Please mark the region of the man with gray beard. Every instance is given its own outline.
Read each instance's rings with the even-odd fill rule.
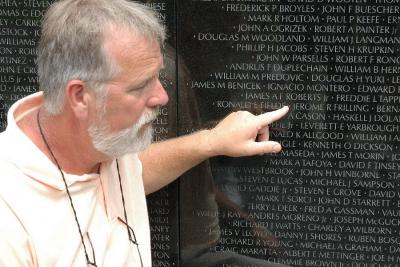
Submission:
[[[106,112],[99,104],[100,115],[96,115],[96,122],[91,125],[88,130],[95,148],[105,154],[115,158],[128,153],[133,153],[141,151],[150,145],[153,137],[152,127],[146,127],[142,135],[140,137],[138,133],[141,128],[155,120],[159,111],[159,107],[152,110],[146,111],[142,114],[138,121],[129,128],[113,133],[107,134],[110,130],[107,123],[102,120],[102,119]]]
[[[268,125],[287,114],[288,108],[256,116],[246,112],[232,113],[211,130],[203,130],[191,135],[151,145],[151,124],[157,114],[158,108],[166,104],[169,99],[159,80],[159,74],[163,64],[162,49],[165,36],[164,28],[153,13],[142,5],[124,0],[64,0],[54,3],[48,10],[44,18],[38,54],[38,70],[41,91],[20,100],[11,107],[8,114],[8,127],[0,136],[0,266],[151,266],[150,234],[145,195],[155,191],[168,184],[190,168],[210,157],[219,155],[244,156],[281,151],[281,146],[277,142],[268,141]]]

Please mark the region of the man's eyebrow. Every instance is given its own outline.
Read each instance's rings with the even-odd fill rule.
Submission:
[[[128,88],[129,91],[129,88],[132,89],[140,88],[144,86],[150,82],[152,80],[157,77],[159,77],[159,72],[157,72],[157,73],[142,80],[137,81],[137,80],[129,85]]]
[[[128,87],[132,89],[140,88],[147,85],[152,78],[148,78],[147,79],[137,82],[133,83]]]

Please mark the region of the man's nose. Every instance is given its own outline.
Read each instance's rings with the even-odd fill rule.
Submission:
[[[152,94],[150,97],[150,99],[148,101],[148,105],[152,107],[157,106],[163,106],[167,104],[169,98],[165,89],[162,85],[160,81],[161,80],[158,80],[156,85],[154,86]]]

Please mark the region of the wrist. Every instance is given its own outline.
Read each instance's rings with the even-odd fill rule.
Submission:
[[[202,130],[198,133],[201,135],[200,142],[199,142],[201,147],[203,151],[202,154],[207,158],[208,158],[220,155],[219,154],[217,151],[217,147],[215,143],[215,139],[217,139],[213,136],[216,134],[212,131],[214,130],[205,129],[207,130]]]

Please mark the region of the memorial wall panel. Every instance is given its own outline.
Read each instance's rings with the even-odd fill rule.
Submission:
[[[44,11],[49,5],[51,1],[0,1],[0,131],[4,130],[6,126],[6,115],[10,105],[19,99],[38,90],[38,81],[36,67],[36,48],[40,34],[40,20]]]
[[[273,155],[234,159],[223,157],[211,159],[185,174],[178,187],[174,184],[148,197],[154,266],[265,266],[273,262],[294,266],[345,266],[351,267],[378,266],[400,266],[400,192],[400,132],[400,1],[396,0],[183,0],[142,1],[159,12],[169,31],[169,38],[165,50],[165,68],[160,77],[170,96],[169,105],[161,109],[159,117],[155,123],[155,141],[214,125],[231,111],[247,110],[257,114],[290,105],[290,113],[285,119],[270,126],[270,137],[284,144],[283,152]],[[40,20],[44,11],[54,1],[27,1],[0,0],[0,131],[6,128],[6,113],[11,104],[24,96],[39,90],[36,67],[36,48],[40,33]]]
[[[231,0],[178,1],[178,39],[179,65],[186,66],[186,81],[181,81],[179,89],[179,106],[184,112],[187,98],[196,103],[190,105],[191,113],[180,112],[178,130],[184,134],[200,128],[209,127],[232,111],[243,110],[259,113],[277,109],[284,105],[290,106],[290,113],[284,120],[270,125],[270,138],[282,142],[283,151],[274,155],[235,159],[221,157],[213,159],[185,175],[181,182],[180,222],[182,265],[187,266],[265,266],[272,262],[293,266],[400,266],[400,200],[399,196],[400,160],[400,27],[400,3],[395,0],[307,0],[303,1],[283,0],[255,0],[251,1]]]
[[[151,231],[151,238],[153,266],[178,266],[179,259],[178,220],[178,186],[176,182],[165,188],[148,196],[148,206]],[[165,89],[167,90],[169,99],[167,106],[161,108],[160,113],[154,124],[154,141],[158,142],[173,137],[177,136],[177,119],[176,115],[177,109],[176,86],[177,88],[176,78],[177,74],[176,67],[175,34],[175,1],[169,0],[160,0],[156,1],[144,1],[145,4],[158,12],[161,20],[165,23],[168,33],[168,38],[164,50],[164,68],[160,75],[160,79]]]

